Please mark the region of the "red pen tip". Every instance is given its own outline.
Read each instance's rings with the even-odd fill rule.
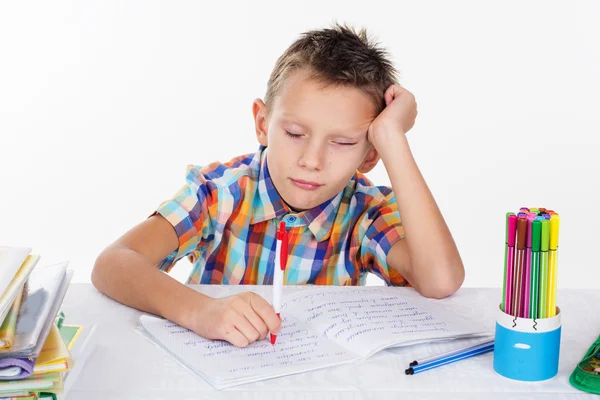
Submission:
[[[270,333],[270,340],[272,345],[274,345],[276,341],[278,335]],[[280,313],[276,313],[277,317],[281,320]]]

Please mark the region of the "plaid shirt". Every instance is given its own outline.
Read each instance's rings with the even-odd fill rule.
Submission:
[[[273,185],[267,163],[267,149],[261,146],[258,152],[238,157],[226,163],[213,163],[203,167],[188,166],[186,183],[173,198],[162,203],[156,211],[172,224],[179,238],[179,247],[158,264],[159,268],[168,272],[179,259],[189,255],[194,264],[187,283],[218,284],[272,284],[273,278],[277,228],[281,220],[285,221],[289,236],[288,261],[284,275],[284,284],[364,285],[367,272],[375,273],[389,285],[409,285],[400,274],[387,266],[386,257],[392,245],[404,237],[396,200],[391,188],[375,186],[361,173],[356,172],[343,191],[328,201],[312,209],[297,213],[293,212],[281,198]]]

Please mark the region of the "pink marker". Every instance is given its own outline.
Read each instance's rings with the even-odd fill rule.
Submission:
[[[515,248],[517,224],[518,216],[513,214],[508,217],[507,255],[506,260],[506,290],[505,297],[506,301],[504,310],[507,314],[511,314],[513,299],[513,280],[514,270]]]
[[[527,219],[527,236],[526,245],[525,260],[523,286],[524,292],[521,311],[521,316],[524,318],[529,318],[530,300],[531,287],[530,283],[531,279],[531,271],[532,249],[532,223],[536,218],[536,213],[529,213]]]
[[[520,317],[521,313],[521,309],[523,302],[522,296],[524,283],[523,281],[524,271],[527,227],[527,219],[524,215],[517,218],[516,243],[516,247],[514,264],[513,279],[512,309],[511,316]]]

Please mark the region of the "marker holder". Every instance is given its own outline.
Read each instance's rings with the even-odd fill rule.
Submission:
[[[495,371],[504,377],[521,381],[540,381],[553,378],[558,372],[561,330],[561,318],[560,309],[557,307],[555,316],[548,318],[532,319],[515,317],[504,312],[499,308],[496,323],[493,366]]]

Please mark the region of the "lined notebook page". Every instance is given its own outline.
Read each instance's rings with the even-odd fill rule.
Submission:
[[[163,319],[147,315],[140,316],[141,329],[140,333],[152,341],[190,370],[205,379],[215,387],[220,388],[352,362],[359,361],[384,348],[488,333],[475,321],[468,321],[444,307],[441,303],[424,298],[415,291],[384,287],[341,288],[337,287],[314,287],[285,296],[281,311],[282,319],[282,328],[275,346],[271,345],[267,338],[241,349],[223,341],[205,339],[178,325]],[[223,296],[229,291],[220,287],[202,287],[202,291],[209,295]],[[268,293],[269,286],[256,289]],[[240,291],[240,287],[232,287],[232,292]]]
[[[143,327],[161,346],[189,369],[203,377],[218,388],[284,375],[316,369],[357,360],[356,356],[349,353],[342,347],[322,337],[292,316],[282,317],[282,328],[278,336],[276,345],[271,345],[268,339],[253,343],[245,348],[238,348],[227,342],[205,339],[178,325],[163,319],[147,315],[141,315],[140,322]]]
[[[324,289],[300,295],[288,300],[282,308],[282,315],[290,314],[309,325],[323,336],[337,343],[363,358],[367,357],[387,347],[412,344],[442,339],[451,339],[468,335],[487,333],[485,327],[475,321],[469,321],[447,309],[437,302],[425,298],[413,291],[400,291],[396,288],[384,287],[366,287],[328,290]]]

